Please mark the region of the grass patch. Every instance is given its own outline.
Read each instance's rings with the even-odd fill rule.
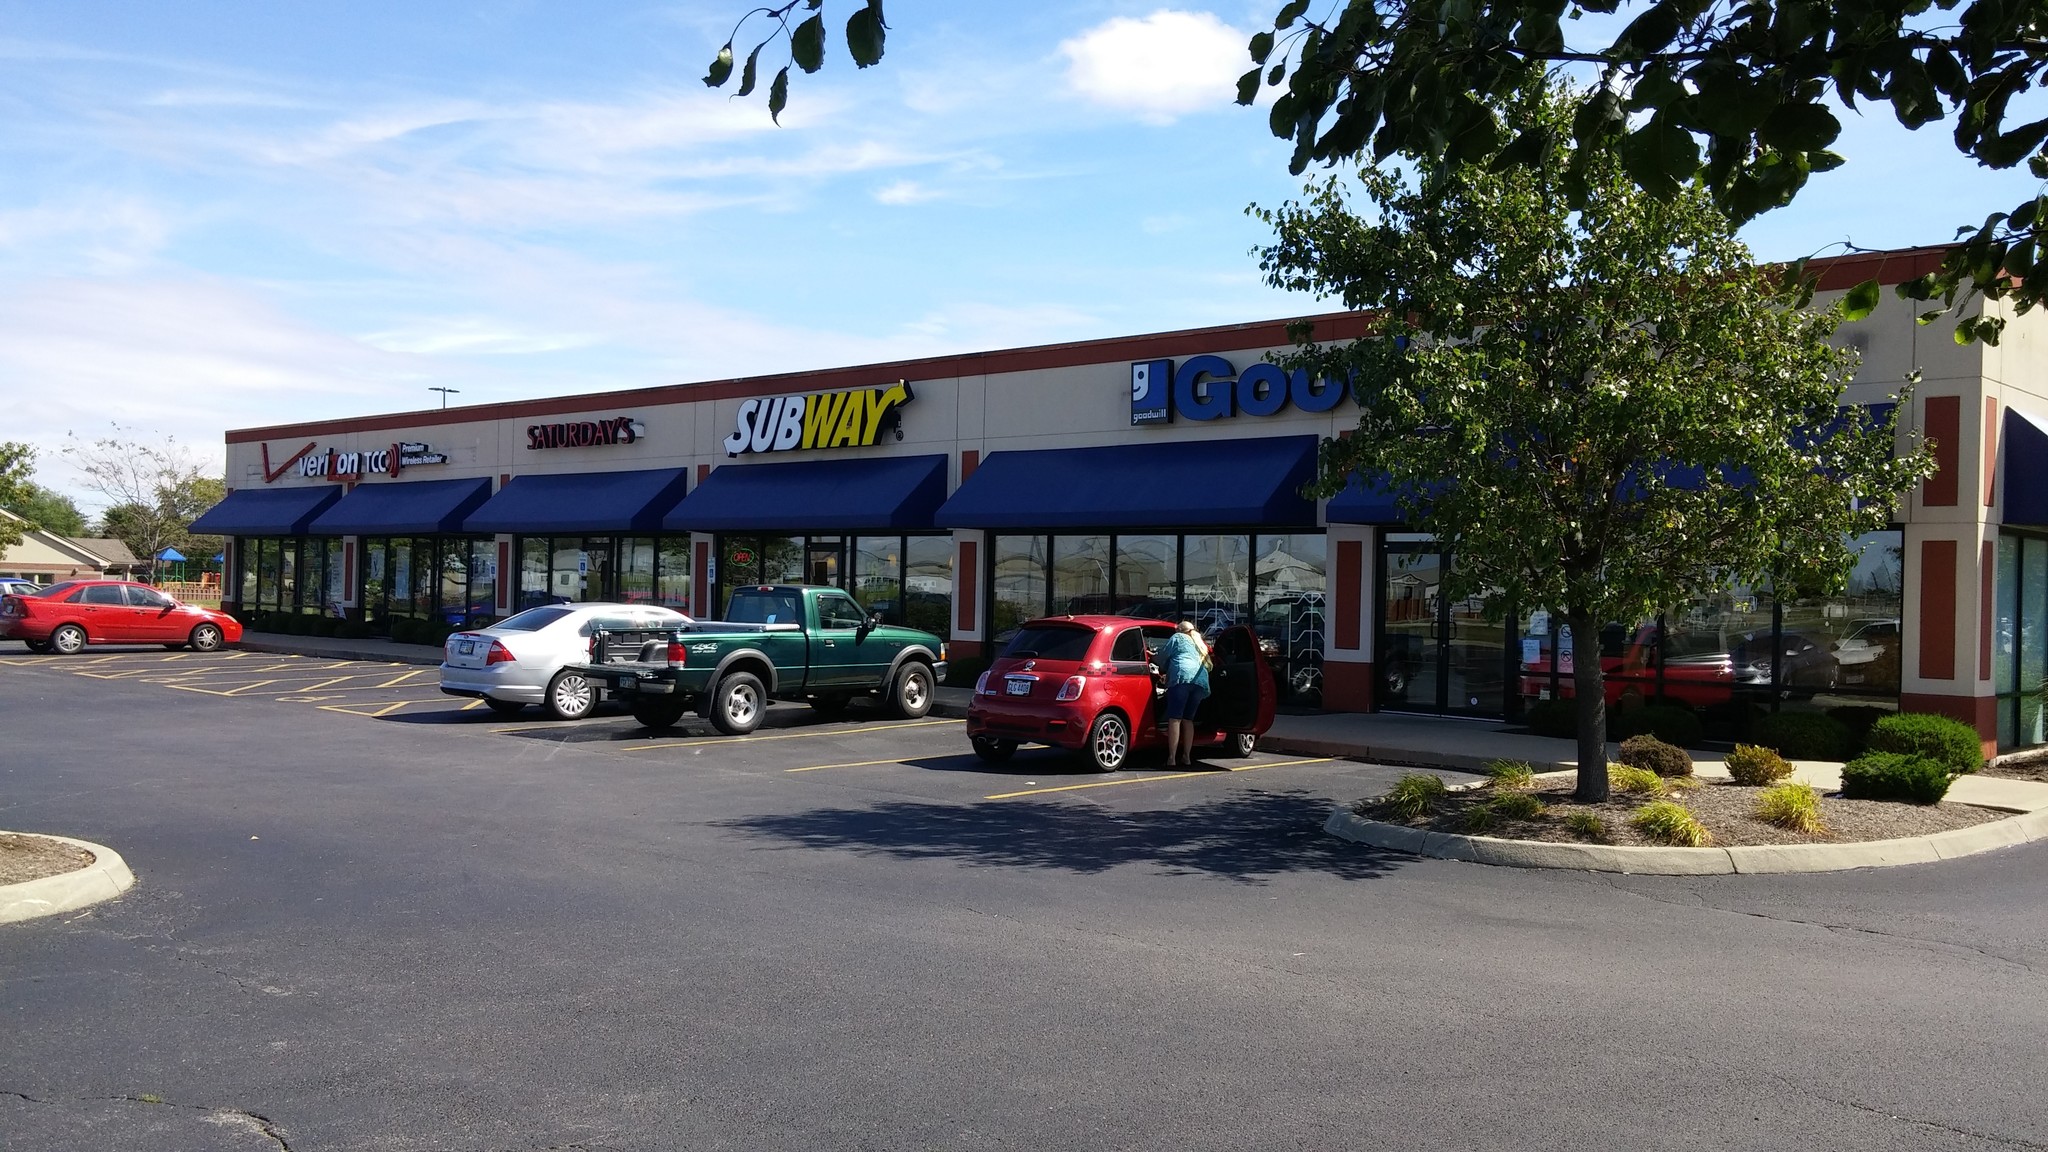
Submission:
[[[1824,835],[1828,831],[1820,816],[1820,794],[1810,786],[1794,782],[1785,782],[1768,788],[1760,794],[1755,811],[1756,818],[1772,825],[1809,835]]]
[[[1502,791],[1527,789],[1533,786],[1535,775],[1533,767],[1526,762],[1502,759],[1497,759],[1485,766],[1484,773],[1490,780],[1493,787]]]
[[[1474,805],[1463,813],[1463,827],[1467,833],[1484,833],[1492,830],[1498,822],[1498,814],[1491,803]]]
[[[1606,843],[1610,837],[1606,821],[1596,813],[1581,811],[1570,813],[1566,820],[1566,828],[1577,838],[1599,843]]]
[[[1547,809],[1546,805],[1532,793],[1520,791],[1509,791],[1496,796],[1488,805],[1503,818],[1526,820],[1541,816]]]
[[[1441,778],[1426,773],[1409,773],[1400,778],[1380,803],[1383,810],[1403,820],[1413,820],[1434,814],[1449,791]]]
[[[1704,847],[1711,843],[1711,836],[1688,809],[1675,801],[1661,800],[1647,804],[1632,818],[1631,824],[1649,838],[1668,845],[1693,847]]]
[[[1638,795],[1664,795],[1665,781],[1653,771],[1624,764],[1609,764],[1609,788],[1615,792]]]

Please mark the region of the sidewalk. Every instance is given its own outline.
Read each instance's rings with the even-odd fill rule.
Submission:
[[[1325,713],[1279,716],[1259,743],[1262,750],[1289,755],[1318,756],[1476,773],[1496,758],[1527,761],[1540,773],[1575,770],[1576,742],[1512,731],[1499,722],[1391,714]],[[441,649],[422,645],[248,632],[240,646],[252,651],[436,666],[440,663]],[[1957,778],[1948,799],[2024,811],[2048,808],[2048,784],[1981,776]],[[1840,787],[1840,765],[1826,762],[1795,761],[1796,778],[1830,792]],[[964,717],[971,697],[971,685],[941,685],[933,711],[940,716]],[[1703,775],[1726,775],[1718,757],[1710,753],[1695,757]],[[1609,744],[1610,759],[1618,754],[1618,746]]]

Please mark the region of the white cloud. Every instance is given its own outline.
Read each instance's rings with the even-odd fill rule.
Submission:
[[[68,193],[61,202],[40,204],[29,208],[0,211],[0,256],[11,262],[20,262],[60,250],[68,263],[99,273],[127,272],[141,266],[162,248],[172,228],[164,213],[143,197],[97,190],[79,190]]]
[[[367,334],[360,338],[365,344],[389,351],[434,355],[460,354],[479,355],[516,355],[553,352],[585,347],[596,342],[593,336],[525,330],[512,327],[490,317],[450,317],[424,320],[391,330]]]
[[[873,197],[880,203],[895,206],[906,206],[927,202],[938,198],[941,194],[913,180],[900,180],[878,190]]]
[[[1059,50],[1067,61],[1066,81],[1072,91],[1097,104],[1134,113],[1147,122],[1165,124],[1185,114],[1230,104],[1235,98],[1235,80],[1250,64],[1246,51],[1248,36],[1209,13],[1161,9],[1141,19],[1117,17],[1062,43]]]

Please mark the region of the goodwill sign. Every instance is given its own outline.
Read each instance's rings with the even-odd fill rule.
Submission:
[[[1171,359],[1131,363],[1132,426],[1172,421],[1176,412],[1187,419],[1205,421],[1242,415],[1257,417],[1273,416],[1290,405],[1300,411],[1319,413],[1334,410],[1349,394],[1348,382],[1311,377],[1304,371],[1288,372],[1273,364],[1260,361],[1238,372],[1228,360],[1218,355],[1196,355],[1176,364]]]
[[[728,455],[802,449],[817,449],[875,445],[883,427],[894,428],[897,438],[902,438],[899,409],[915,398],[905,381],[883,387],[851,389],[824,393],[746,399],[738,409],[735,430],[722,441]]]

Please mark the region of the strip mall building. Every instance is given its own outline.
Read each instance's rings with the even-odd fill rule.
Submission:
[[[1436,594],[1449,559],[1357,487],[1325,502],[1303,498],[1320,442],[1356,425],[1346,390],[1281,372],[1268,361],[1288,340],[1280,321],[802,373],[233,431],[227,435],[227,497],[194,530],[231,537],[228,600],[241,610],[344,614],[382,631],[399,616],[467,623],[543,602],[651,600],[715,618],[730,588],[772,580],[840,584],[884,617],[945,634],[957,659],[985,655],[1019,620],[1048,613],[1115,612],[1254,624],[1282,669],[1284,690],[1298,706],[1508,718],[1558,690],[1555,653],[1574,651],[1541,604],[1494,616]],[[1947,324],[1916,325],[1912,306],[1889,293],[1873,318],[1839,333],[1864,355],[1849,403],[1883,403],[1915,367],[1924,377],[1902,422],[1931,439],[1940,465],[1886,531],[1863,538],[1851,587],[1834,599],[1776,601],[1766,589],[1736,587],[1603,632],[1598,642],[1623,692],[1694,702],[1713,732],[1734,736],[1757,710],[1875,705],[1952,713],[2007,749],[2048,742],[2041,697],[2048,668],[2048,362],[2041,314],[2012,318],[1999,347],[1954,345]],[[1892,285],[1930,270],[1935,252],[1907,251],[1833,260],[1824,272],[1824,294],[1874,275]],[[1360,314],[1315,317],[1318,338],[1342,341],[1366,332]]]

